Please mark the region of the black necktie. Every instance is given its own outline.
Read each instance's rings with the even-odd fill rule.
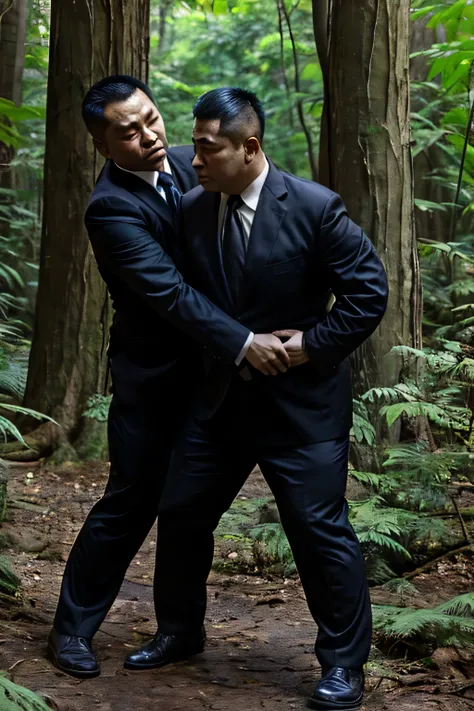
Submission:
[[[235,303],[237,303],[246,256],[246,239],[242,223],[237,210],[244,203],[240,195],[232,195],[228,198],[226,216],[224,224],[222,253],[223,259],[223,265],[230,292]]]
[[[181,198],[181,194],[179,190],[175,187],[172,176],[170,174],[163,172],[159,172],[158,181],[158,186],[162,187],[165,193],[167,202],[171,209],[172,209],[173,213],[177,213],[180,205]]]

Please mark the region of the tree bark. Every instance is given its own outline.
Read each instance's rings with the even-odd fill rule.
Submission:
[[[329,27],[327,93],[329,97],[327,136],[322,136],[320,178],[343,197],[350,215],[369,235],[385,265],[388,274],[390,297],[386,316],[374,336],[355,354],[353,362],[356,390],[360,392],[380,384],[389,385],[399,381],[401,366],[399,358],[384,358],[393,346],[400,344],[420,347],[422,306],[419,266],[414,230],[413,201],[413,173],[410,149],[409,47],[410,31],[409,22],[410,0],[364,0],[363,5],[340,0],[332,0]]]
[[[24,65],[27,19],[27,5],[26,0],[3,0],[0,4],[0,97],[8,99],[20,106],[22,100],[22,82]]]
[[[149,0],[52,0],[51,12],[50,56],[48,88],[44,201],[44,213],[36,315],[25,400],[25,405],[50,415],[60,424],[60,428],[49,425],[42,426],[43,441],[61,449],[66,457],[74,456],[73,443],[80,435],[83,424],[81,417],[89,397],[104,390],[110,307],[105,286],[98,273],[83,223],[83,215],[101,165],[81,118],[81,102],[88,88],[96,81],[110,74],[120,73],[133,75],[146,81],[148,72],[149,28]]]

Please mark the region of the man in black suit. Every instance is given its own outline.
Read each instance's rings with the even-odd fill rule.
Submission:
[[[79,677],[97,676],[99,667],[90,643],[119,591],[125,572],[156,519],[160,495],[169,463],[174,438],[186,413],[196,362],[191,339],[206,347],[211,358],[230,364],[245,360],[270,376],[287,369],[290,359],[276,335],[253,333],[184,282],[171,258],[180,259],[175,230],[181,194],[198,183],[191,162],[195,153],[190,146],[167,150],[164,122],[147,86],[129,76],[112,76],[91,87],[83,102],[83,117],[97,147],[107,160],[88,204],[85,221],[99,269],[109,289],[115,309],[109,351],[113,390],[108,426],[111,469],[106,491],[90,512],[72,550],[67,563],[53,629],[48,640],[48,655],[61,670]]]
[[[189,261],[184,271],[188,282],[252,331],[271,331],[289,339],[284,344],[294,367],[272,379],[265,378],[250,365],[239,369],[221,362],[208,365],[208,381],[197,404],[198,408],[174,454],[160,506],[155,599],[159,629],[153,641],[130,656],[127,664],[142,669],[165,664],[184,647],[203,639],[204,591],[213,555],[213,531],[257,462],[274,495],[295,558],[310,610],[319,628],[315,649],[323,674],[309,702],[317,709],[358,709],[363,698],[363,668],[370,650],[371,622],[369,594],[360,547],[349,521],[345,496],[352,408],[349,356],[375,330],[386,309],[387,283],[384,269],[368,237],[348,217],[340,197],[324,187],[277,170],[260,149],[264,131],[264,111],[254,93],[224,87],[201,96],[194,109],[194,166],[201,185],[182,198],[181,228]],[[327,309],[329,289],[336,298],[331,310]],[[182,550],[186,550],[186,564],[179,559]]]

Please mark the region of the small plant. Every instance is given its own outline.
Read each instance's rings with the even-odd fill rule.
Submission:
[[[87,400],[87,407],[83,414],[84,417],[101,422],[106,422],[108,418],[108,414],[112,397],[103,395],[99,393],[96,393]]]
[[[15,684],[6,677],[0,674],[0,707],[1,711],[50,711],[50,707],[38,696],[30,690]]]
[[[291,575],[296,569],[291,549],[285,533],[280,523],[267,523],[258,525],[251,530],[250,534],[254,541],[261,543],[264,547],[269,558],[271,558],[275,563],[279,563],[285,566],[284,575]]]
[[[16,575],[11,569],[8,559],[4,556],[0,556],[0,596],[5,597],[14,597],[18,590],[20,585],[20,581]]]
[[[431,609],[415,609],[407,607],[383,606],[377,605],[373,606],[374,620],[374,630],[387,641],[409,640],[413,641],[422,640],[430,645],[434,649],[440,646],[474,647],[474,593],[467,593]]]

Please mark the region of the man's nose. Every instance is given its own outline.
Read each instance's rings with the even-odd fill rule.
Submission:
[[[192,162],[192,166],[195,168],[202,167],[203,165],[203,163],[198,154],[195,154],[193,159]]]
[[[144,145],[148,147],[154,144],[158,138],[158,134],[154,132],[150,129],[147,127],[145,127],[143,133],[142,141],[143,145]]]

